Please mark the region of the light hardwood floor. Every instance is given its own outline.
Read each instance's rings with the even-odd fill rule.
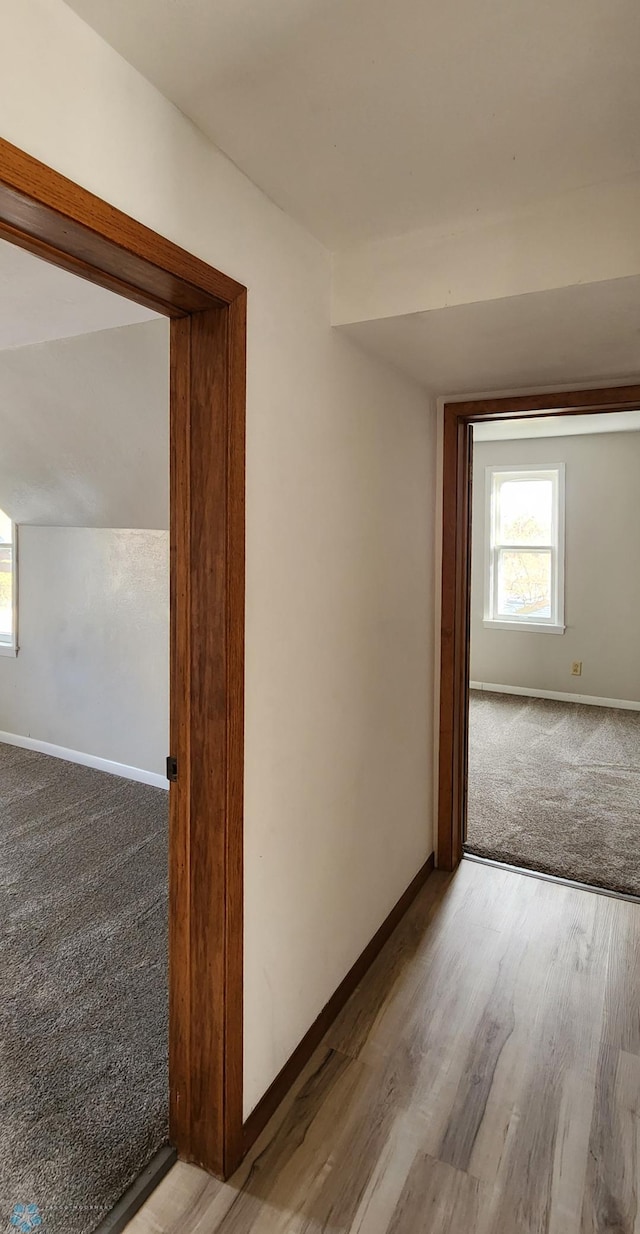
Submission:
[[[177,1164],[127,1228],[128,1234],[416,1234],[637,1234],[640,1230],[640,905],[465,861],[453,877],[435,872],[234,1179],[223,1185],[193,1167]]]

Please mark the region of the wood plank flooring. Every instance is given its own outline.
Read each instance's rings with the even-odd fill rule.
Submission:
[[[640,1234],[640,905],[465,861],[453,876],[435,873],[322,1043],[292,1091],[234,1178],[224,1185],[192,1166],[177,1164],[126,1229],[132,1234],[471,1234]]]

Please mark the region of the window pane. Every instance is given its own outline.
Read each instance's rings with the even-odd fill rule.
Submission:
[[[11,542],[12,534],[11,521],[7,515],[0,509],[0,543],[4,543]]]
[[[12,547],[0,544],[0,639],[5,642],[10,640],[12,634],[13,622],[12,587]]]
[[[552,526],[553,488],[551,479],[518,479],[504,481],[498,484],[497,491],[498,511],[497,528],[499,544],[552,544]]]
[[[551,553],[547,551],[534,551],[500,550],[498,564],[498,611],[496,616],[505,618],[530,616],[534,620],[551,619]]]

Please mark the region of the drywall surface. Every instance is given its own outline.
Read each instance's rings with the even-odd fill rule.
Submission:
[[[640,473],[640,432],[475,443],[474,452],[471,647],[471,679],[479,682],[532,688],[611,699],[640,701],[640,658],[638,654],[637,615],[640,608],[640,571],[638,567],[638,545],[640,541],[640,505],[638,501],[638,477]],[[552,465],[561,461],[566,467],[565,634],[486,629],[483,625],[484,598],[485,468],[493,464]],[[583,661],[582,676],[571,676],[572,661]]]
[[[445,227],[418,230],[366,243],[333,255],[332,321],[337,325],[416,313],[619,278],[640,273],[640,174],[616,182],[596,184],[549,198],[509,216],[479,226],[453,230]]]
[[[607,381],[618,384],[638,371],[638,318],[640,314],[640,275],[491,299],[406,315],[368,319],[339,329],[368,351],[392,364],[431,390],[464,392],[510,385],[558,386],[571,379],[574,385],[590,386]]]
[[[105,288],[80,278],[71,272],[49,263],[6,240],[0,239],[0,284],[3,293],[0,299],[0,350],[44,343],[141,323],[158,319],[158,314]]]
[[[3,136],[248,286],[246,768],[245,778],[245,1113],[251,1110],[432,849],[432,546],[435,425],[419,387],[359,351],[329,328],[330,260],[326,251],[266,198],[169,103],[58,0],[24,0],[4,13],[0,53],[0,109]]]
[[[169,603],[168,533],[157,531],[37,527],[23,526],[19,529],[19,651],[17,658],[0,657],[0,731],[36,739],[162,775],[168,747]]]
[[[14,349],[0,350],[0,405],[2,409],[2,448],[0,452],[0,506],[15,522],[55,526],[145,528],[168,529],[169,435],[169,344],[167,319],[157,320]]]

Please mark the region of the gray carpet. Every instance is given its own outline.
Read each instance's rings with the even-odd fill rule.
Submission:
[[[0,743],[0,965],[2,989],[0,1004],[0,1216],[8,1224],[15,1205],[35,1203],[41,1212],[43,1234],[71,1234],[92,1231],[167,1138],[168,1100],[167,1057],[167,792]]]
[[[470,700],[468,822],[467,849],[475,854],[621,892],[640,895],[640,712],[473,691]]]

